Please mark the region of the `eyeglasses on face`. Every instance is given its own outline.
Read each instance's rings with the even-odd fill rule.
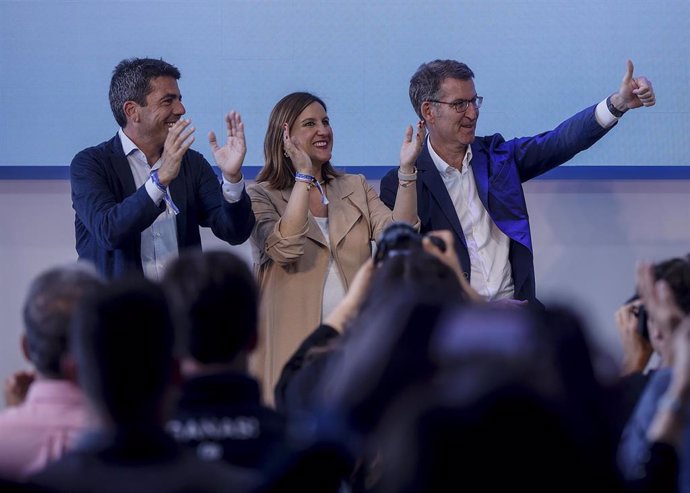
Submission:
[[[426,100],[429,102],[449,105],[452,108],[458,113],[464,113],[468,108],[470,103],[477,109],[481,108],[483,101],[483,97],[479,96],[475,96],[472,100],[457,100],[452,102],[448,102],[437,100],[431,100],[433,99]]]

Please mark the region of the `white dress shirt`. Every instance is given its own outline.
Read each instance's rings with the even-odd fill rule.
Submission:
[[[152,224],[141,233],[141,259],[143,271],[146,277],[155,280],[161,280],[166,262],[178,256],[177,228],[174,211],[166,203],[166,210],[160,214]],[[165,194],[153,182],[150,176],[153,171],[159,169],[162,164],[162,156],[153,166],[149,166],[145,155],[125,133],[120,129],[118,133],[133,176],[136,188],[145,187],[154,204],[159,205]],[[223,195],[227,201],[233,203],[239,201],[244,187],[244,178],[237,183],[232,183],[223,179]],[[171,200],[175,202],[175,197],[171,195]]]

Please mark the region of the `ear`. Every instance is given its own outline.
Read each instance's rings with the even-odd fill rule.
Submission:
[[[123,105],[123,110],[128,122],[132,121],[138,123],[140,119],[139,114],[139,105],[133,101],[126,101]]]
[[[428,124],[433,124],[435,121],[435,119],[432,105],[433,104],[425,100],[420,107],[420,112],[424,121]]]

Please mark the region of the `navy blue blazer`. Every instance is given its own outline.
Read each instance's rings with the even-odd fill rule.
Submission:
[[[582,111],[560,124],[556,129],[531,137],[518,138],[507,141],[499,134],[485,137],[477,137],[471,147],[473,156],[471,166],[480,200],[494,222],[510,239],[509,257],[514,285],[514,298],[536,302],[532,244],[528,213],[521,183],[548,171],[567,161],[580,151],[588,148],[608,132],[595,119],[595,105]],[[459,219],[443,181],[429,154],[427,141],[416,163],[418,178],[416,183],[418,196],[418,212],[421,222],[421,233],[446,229],[454,233],[455,245],[463,271],[468,279],[470,275],[470,261],[465,239]],[[389,208],[393,208],[398,187],[397,168],[387,173],[381,181],[380,198]]]
[[[70,176],[75,223],[76,248],[79,258],[91,261],[108,278],[119,276],[129,271],[142,271],[140,241],[142,231],[149,227],[165,208],[165,201],[156,206],[143,186],[137,189],[119,137],[115,135],[113,139],[77,153],[70,166]],[[217,237],[231,244],[240,244],[248,239],[255,222],[248,195],[244,190],[239,202],[231,204],[224,199],[219,179],[209,164],[199,152],[189,149],[183,157],[179,174],[170,184],[169,191],[180,212],[176,217],[178,247],[180,251],[188,247],[201,248],[199,226],[210,227]]]

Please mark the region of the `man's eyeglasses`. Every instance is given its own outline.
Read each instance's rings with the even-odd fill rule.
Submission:
[[[470,102],[477,109],[481,108],[483,101],[483,97],[479,96],[475,96],[472,100],[458,100],[451,102],[447,102],[436,100],[426,100],[429,102],[449,105],[458,113],[463,113],[468,109]]]

